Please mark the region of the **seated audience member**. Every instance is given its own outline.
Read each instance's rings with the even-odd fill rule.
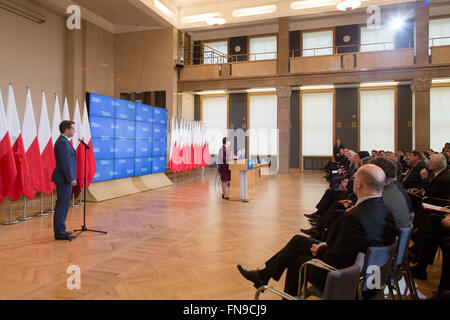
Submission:
[[[399,156],[396,154],[390,151],[386,151],[388,152],[385,152],[385,156],[388,158],[393,160],[397,165],[397,178],[398,180],[401,176],[402,170],[403,172],[402,165],[399,160]]]
[[[347,169],[340,170],[340,172],[338,169],[338,174],[331,177],[329,181],[330,181],[330,188],[335,189],[339,188],[339,186],[344,179],[350,179],[356,171],[357,170],[356,165],[356,164],[361,158],[360,159],[360,154],[364,157],[369,156],[369,153],[365,151],[361,151],[357,153],[351,150],[350,149],[346,155],[350,162],[350,164]]]
[[[401,181],[405,189],[416,188],[420,187],[422,179],[421,180],[420,172],[422,169],[427,168],[426,164],[424,162],[424,157],[423,153],[415,150],[410,153],[408,157],[407,164],[409,168],[405,175]]]
[[[407,163],[405,159],[405,152],[404,154],[403,150],[399,149],[397,153],[398,155],[399,160],[403,168],[402,172],[406,171],[407,167]]]
[[[340,150],[345,148],[344,144],[343,144],[339,138],[336,141],[336,143],[333,148],[333,158],[337,163],[337,161],[340,156],[341,155]]]
[[[377,156],[378,156],[380,157],[385,156],[385,154],[384,150],[380,150],[377,152]]]
[[[371,152],[371,156],[374,157],[378,156],[377,155],[377,150],[372,150]]]
[[[413,262],[417,261],[417,265],[412,268],[413,277],[423,280],[427,280],[427,266],[433,264],[437,251],[440,242],[443,238],[450,237],[450,215],[430,214],[425,217],[422,226],[413,234],[412,238],[414,245],[409,249],[412,263]]]
[[[382,196],[385,178],[384,172],[377,166],[368,164],[361,167],[356,174],[353,189],[359,200],[349,214],[343,217],[341,226],[335,238],[330,237],[329,242],[321,242],[311,238],[299,235],[295,235],[286,246],[265,263],[265,269],[248,271],[241,265],[236,266],[243,277],[252,282],[256,288],[266,285],[270,279],[279,280],[287,268],[287,272],[284,290],[287,294],[298,295],[299,271],[302,264],[314,258],[318,258],[330,265],[339,269],[353,265],[357,254],[366,251],[369,246],[386,246],[394,243],[397,232],[394,219],[383,201]],[[324,289],[327,272],[317,268],[311,268],[308,281],[320,289]]]

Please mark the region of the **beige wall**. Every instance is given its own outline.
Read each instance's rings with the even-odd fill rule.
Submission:
[[[178,33],[176,29],[171,28],[157,30],[117,34],[116,33],[114,41],[115,54],[114,61],[114,72],[115,84],[114,89],[116,98],[123,92],[155,91],[166,90],[166,107],[168,110],[168,117],[172,117],[176,113],[177,107],[177,73],[174,67],[174,61],[177,54],[177,41]]]
[[[45,90],[50,119],[53,115],[54,99],[54,93],[58,94],[61,99],[65,92],[64,82],[65,50],[65,21],[63,17],[27,3],[27,6],[47,17],[47,22],[39,24],[0,8],[0,88],[2,92],[4,103],[6,108],[9,82],[13,85],[20,121],[21,123],[24,111],[26,92],[26,85],[31,88],[32,99],[35,112],[35,117],[37,122],[41,108],[41,90]]]
[[[194,94],[184,92],[178,94],[178,117],[190,120],[195,120],[195,103]]]

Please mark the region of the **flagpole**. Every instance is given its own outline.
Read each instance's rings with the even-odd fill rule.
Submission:
[[[8,225],[17,224],[19,221],[16,219],[13,220],[12,215],[12,201],[13,200],[9,199],[9,220],[4,221],[3,220],[2,225]]]
[[[43,205],[44,207],[44,195],[42,191],[41,193],[41,207],[40,212],[39,212],[34,215],[35,217],[39,217],[48,216],[48,212],[44,212]]]
[[[54,209],[54,190],[52,190],[51,195],[51,208],[49,210],[45,211],[46,214],[50,213],[54,213],[55,212]]]
[[[27,196],[24,195],[24,203],[23,216],[18,217],[17,220],[22,221],[27,221],[32,219],[32,217],[26,215],[27,207]]]

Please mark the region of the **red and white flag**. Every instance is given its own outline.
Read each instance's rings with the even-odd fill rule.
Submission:
[[[62,120],[61,119],[61,114],[58,96],[55,94],[54,110],[53,114],[52,123],[52,127],[51,131],[52,135],[52,139],[53,145],[54,145],[61,134],[59,128],[59,126]]]
[[[17,174],[15,181],[7,193],[7,197],[14,201],[17,200],[24,191],[25,184],[29,178],[27,159],[25,152],[20,125],[12,85],[10,85],[9,88],[6,115],[8,127],[14,158]]]
[[[42,173],[42,167],[38,137],[31,96],[30,89],[27,88],[26,102],[24,115],[22,125],[22,135],[25,153],[26,155],[28,167],[29,178],[26,182],[24,192],[23,192],[28,198],[33,198],[36,192],[41,189]]]
[[[80,187],[84,187],[84,147],[79,141],[79,139],[83,140],[83,131],[78,100],[76,100],[75,110],[74,111],[73,120],[75,123],[75,133],[72,139],[73,141],[73,146],[76,151],[77,169],[77,177]]]
[[[2,95],[0,90],[0,204],[13,184],[16,178],[17,174],[17,170],[15,165],[13,151],[12,152],[11,142],[8,130],[6,115],[5,113]]]
[[[91,148],[86,151],[86,187],[89,187],[94,177],[96,172],[96,168],[94,152],[91,134],[87,108],[86,101],[84,103],[82,123],[83,132],[84,138],[84,142]]]
[[[51,180],[52,174],[55,168],[55,162],[53,146],[52,139],[52,132],[51,132],[45,95],[44,91],[42,91],[41,110],[38,128],[38,137],[40,153],[42,168],[42,176],[41,191],[47,194],[51,193],[54,187],[54,185]]]
[[[202,166],[205,167],[209,166],[210,160],[210,156],[209,145],[207,139],[207,133],[206,135],[207,130],[206,125],[204,125],[202,131]]]

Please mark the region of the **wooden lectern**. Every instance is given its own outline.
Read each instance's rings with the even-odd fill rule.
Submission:
[[[228,163],[229,170],[231,171],[231,178],[229,192],[229,196],[230,200],[239,201],[244,201],[244,202],[248,201],[248,159],[243,159],[241,160],[237,160]]]

